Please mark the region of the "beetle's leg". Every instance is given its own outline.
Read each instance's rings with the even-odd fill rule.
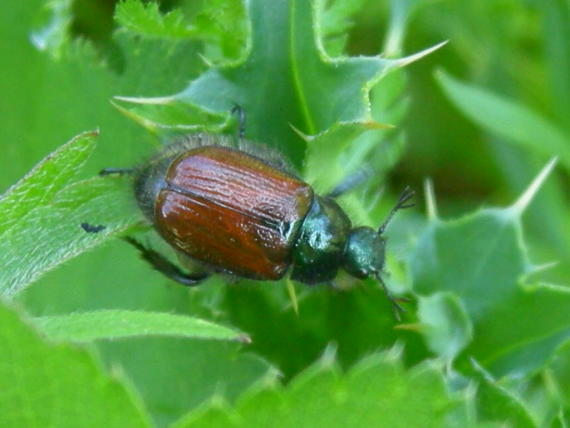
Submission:
[[[100,176],[117,175],[126,175],[131,174],[135,171],[134,170],[133,168],[106,168],[102,170],[99,173]]]
[[[408,186],[407,185],[402,192],[396,204],[392,209],[384,222],[380,227],[378,231],[378,234],[382,235],[391,221],[394,215],[398,210],[408,208],[415,206],[415,203],[409,202],[415,195],[415,191]]]
[[[106,227],[105,225],[93,225],[89,223],[85,222],[84,222],[79,226],[86,232],[95,234],[100,232],[104,230]]]
[[[231,113],[237,115],[239,127],[238,130],[238,136],[240,141],[244,139],[245,138],[246,122],[246,114],[244,109],[240,106],[236,104],[235,104],[233,108],[231,109]]]
[[[362,168],[354,173],[349,175],[343,179],[340,183],[329,192],[326,196],[332,198],[336,198],[346,193],[351,191],[359,185],[365,181],[369,179],[372,174],[372,170],[369,168]]]
[[[197,286],[211,275],[205,272],[193,273],[185,273],[161,254],[154,250],[148,248],[133,238],[131,237],[123,237],[124,240],[139,250],[141,257],[149,263],[156,270],[160,272],[169,278],[185,286]]]
[[[406,298],[394,297],[386,285],[382,278],[380,274],[374,275],[379,282],[391,304],[394,316],[398,322],[401,321],[401,314],[407,312],[398,302],[409,302],[409,299]]]

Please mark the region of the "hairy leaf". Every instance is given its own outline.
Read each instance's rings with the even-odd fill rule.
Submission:
[[[132,210],[128,194],[111,180],[93,179],[69,184],[72,178],[82,166],[94,147],[94,133],[87,133],[77,137],[47,157],[0,199],[0,292],[5,295],[15,294],[43,274],[82,252],[102,242],[105,237],[125,231],[137,221],[136,211]],[[99,233],[89,233],[80,226],[84,223],[102,226],[103,230]]]

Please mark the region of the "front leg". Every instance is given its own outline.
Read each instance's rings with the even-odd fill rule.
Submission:
[[[329,192],[326,196],[334,199],[339,197],[353,190],[358,186],[369,179],[372,175],[373,171],[369,168],[362,168],[344,178],[335,188]]]
[[[197,286],[211,275],[207,272],[187,273],[183,272],[181,269],[161,254],[156,251],[145,246],[133,238],[131,237],[123,237],[124,240],[139,250],[141,257],[145,260],[156,270],[172,280],[186,286]]]

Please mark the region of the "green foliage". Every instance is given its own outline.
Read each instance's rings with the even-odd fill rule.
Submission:
[[[119,1],[111,9],[94,0],[18,1],[0,13],[0,78],[3,166],[0,181],[5,191],[0,200],[0,375],[0,426],[19,426],[308,426],[561,427],[569,425],[570,329],[570,220],[567,173],[570,167],[569,108],[570,8],[567,2],[497,2],[322,0]],[[136,165],[157,146],[182,133],[201,131],[235,134],[237,122],[229,112],[236,103],[247,111],[246,137],[280,149],[317,192],[326,192],[348,175],[364,168],[371,178],[339,201],[357,225],[379,226],[405,183],[419,188],[426,176],[433,176],[439,208],[431,186],[427,186],[427,217],[418,209],[399,214],[388,231],[387,284],[395,294],[411,297],[403,324],[396,324],[382,290],[371,280],[359,282],[340,274],[334,288],[297,286],[299,314],[290,302],[284,282],[227,284],[222,277],[190,290],[166,282],[117,237],[135,233],[159,248],[167,247],[141,220],[128,177],[97,177],[100,168]],[[100,233],[85,233],[81,223],[106,226]]]
[[[570,304],[570,289],[539,283],[531,283],[525,278],[535,270],[528,260],[521,235],[520,217],[552,167],[552,162],[513,206],[505,209],[486,209],[457,220],[446,222],[434,219],[420,238],[411,258],[411,271],[415,288],[419,294],[428,295],[442,291],[449,292],[458,297],[474,325],[475,334],[464,354],[483,362],[486,367],[502,374],[509,371],[521,372],[534,369],[544,364],[547,350],[561,342],[560,331],[570,331],[570,312],[565,310]],[[543,344],[536,350],[536,342],[541,342],[546,338],[556,338],[547,347]],[[521,354],[527,354],[524,363],[513,364],[512,360]],[[450,332],[447,342],[452,343],[454,333]]]
[[[459,298],[452,293],[446,292],[436,292],[428,296],[419,300],[418,316],[422,323],[422,333],[424,334],[426,342],[431,351],[440,356],[446,361],[451,362],[459,353],[473,338],[473,328],[469,317]]]
[[[164,15],[159,11],[158,3],[149,3],[145,4],[135,0],[128,0],[118,4],[114,19],[125,29],[131,32],[153,37],[176,38],[190,37],[194,33],[193,28],[185,24],[183,14],[178,10],[173,11]]]
[[[529,411],[521,400],[505,388],[498,385],[496,381],[481,368],[474,364],[477,373],[473,376],[478,382],[478,393],[476,399],[476,405],[480,415],[485,418],[501,420],[502,419],[508,420],[511,426],[530,428],[538,426],[532,417]]]
[[[359,426],[379,426],[402,427],[410,426],[435,427],[444,427],[445,415],[456,403],[450,398],[439,370],[426,364],[407,371],[403,369],[397,353],[374,355],[362,361],[345,373],[325,358],[291,381],[286,388],[276,382],[267,381],[245,395],[233,408],[216,401],[204,409],[195,410],[174,427],[242,427],[271,425],[279,427],[318,426],[323,425],[334,427]]]
[[[127,0],[118,4],[115,15],[116,22],[130,32],[149,37],[172,39],[189,39],[203,41],[206,47],[205,56],[211,61],[237,58],[240,54],[246,41],[245,7],[240,0],[220,0],[207,2],[194,18],[192,24],[186,23],[184,16],[180,10],[174,10],[165,14],[161,14],[158,3],[142,3],[137,0]]]
[[[76,426],[89,427],[111,426],[122,427],[148,427],[149,423],[140,402],[117,376],[112,377],[104,372],[91,353],[66,344],[46,344],[27,324],[20,320],[16,312],[2,305],[0,309],[0,351],[3,357],[0,366],[2,385],[0,392],[0,425],[5,426],[47,426],[70,427]]]
[[[117,188],[112,182],[98,179],[90,179],[70,184],[93,150],[95,133],[87,133],[77,137],[50,155],[40,163],[26,176],[7,191],[0,201],[0,234],[2,238],[0,246],[3,255],[0,279],[0,290],[3,295],[15,294],[23,287],[31,283],[41,275],[81,252],[102,242],[103,238],[126,230],[137,218],[133,215],[129,199],[125,197],[125,188]],[[85,220],[92,218],[105,225],[104,234],[86,234],[80,226]],[[91,204],[95,200],[99,200],[99,204]]]

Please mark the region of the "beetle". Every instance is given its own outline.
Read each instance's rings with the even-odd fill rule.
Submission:
[[[310,285],[331,282],[341,269],[359,279],[373,277],[379,282],[391,302],[397,318],[403,309],[387,288],[382,278],[385,261],[385,231],[397,210],[412,207],[413,190],[406,188],[382,225],[377,229],[365,226],[353,227],[350,219],[334,199],[353,188],[361,180],[349,178],[325,196],[317,195],[310,185],[297,176],[279,153],[244,139],[244,116],[241,110],[239,139],[205,133],[188,135],[166,146],[146,163],[131,169],[107,168],[100,175],[127,174],[132,175],[135,198],[143,214],[167,243],[175,249],[180,258],[198,262],[198,269],[188,273],[159,253],[131,237],[123,238],[139,250],[141,255],[155,269],[175,281],[187,286],[197,286],[214,273],[258,280],[279,280],[289,273],[293,280]]]

